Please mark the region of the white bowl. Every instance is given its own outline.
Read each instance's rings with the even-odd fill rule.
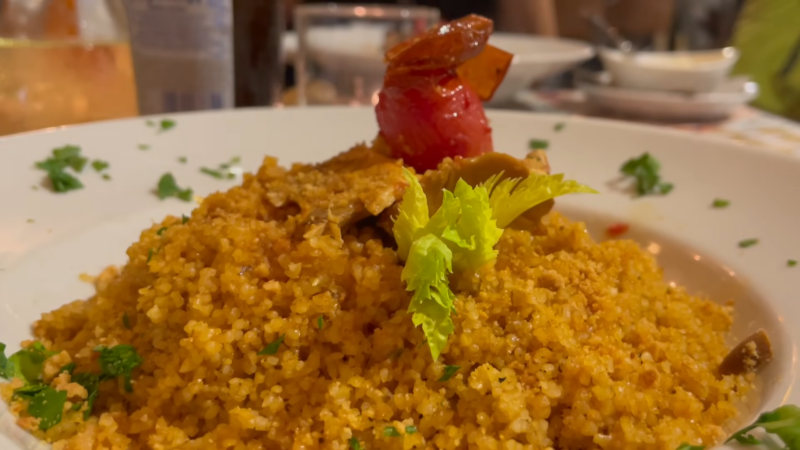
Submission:
[[[491,103],[496,104],[512,101],[515,92],[528,87],[535,82],[568,70],[593,56],[594,52],[591,46],[583,42],[564,39],[538,37],[507,33],[495,33],[490,39],[490,43],[515,55],[510,68],[503,82],[496,92]],[[377,76],[380,82],[386,67],[383,61],[384,51],[381,45],[385,31],[381,25],[354,25],[321,27],[310,30],[308,39],[310,56],[332,79],[342,79],[356,74],[373,81]],[[297,43],[296,35],[288,34],[284,40],[284,48],[289,59],[296,53]]]
[[[611,49],[601,49],[599,53],[606,70],[611,73],[615,84],[621,87],[650,90],[693,92],[706,92],[714,90],[724,80],[739,57],[739,52],[734,48],[729,47],[721,49],[704,51],[680,52],[636,52],[630,55]]]

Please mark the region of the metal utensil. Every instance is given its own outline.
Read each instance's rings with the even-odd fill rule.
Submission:
[[[596,13],[593,13],[586,16],[591,25],[610,43],[624,54],[629,55],[634,54],[635,50],[632,42],[622,37],[616,28],[612,26],[600,15]]]

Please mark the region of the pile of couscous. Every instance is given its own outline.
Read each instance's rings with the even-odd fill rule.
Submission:
[[[400,163],[361,146],[327,163],[282,169],[271,157],[239,187],[207,197],[189,218],[170,217],[146,230],[128,250],[129,263],[120,268],[109,268],[96,279],[96,295],[43,315],[33,328],[35,338],[55,354],[44,362],[43,381],[68,394],[60,422],[41,432],[38,419],[28,414],[28,400],[12,393],[23,384],[18,378],[0,389],[22,426],[54,444],[54,449],[367,449],[675,449],[680,443],[716,444],[737,416],[735,405],[751,387],[752,376],[720,376],[716,370],[728,351],[724,340],[732,321],[731,309],[667,284],[653,257],[630,241],[593,242],[583,226],[552,212],[531,230],[506,229],[499,243],[497,260],[476,271],[452,274],[449,283],[456,295],[455,330],[441,356],[434,362],[421,329],[415,327],[406,311],[411,297],[400,277],[403,267],[392,238],[375,216],[400,200],[406,187]],[[131,372],[130,393],[122,377],[100,383],[90,414],[86,414],[88,390],[70,374],[101,372],[97,348],[131,345],[142,360]]]

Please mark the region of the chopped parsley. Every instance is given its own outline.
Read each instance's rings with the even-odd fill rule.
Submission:
[[[190,219],[191,218],[185,215],[182,215],[182,224],[186,224]]]
[[[8,363],[8,359],[5,354],[5,350],[6,346],[4,343],[0,342],[0,377],[7,379],[11,378],[6,374],[6,367]]]
[[[101,172],[109,167],[109,163],[101,160],[93,160],[91,164],[94,169],[98,172]]]
[[[76,368],[76,364],[74,362],[70,362],[59,369],[59,373],[68,372],[71,376]]]
[[[545,140],[533,139],[532,138],[529,142],[529,148],[532,150],[547,150],[549,146],[549,142]]]
[[[182,156],[178,158],[178,160],[179,162],[184,164],[188,162],[188,158],[184,156]]]
[[[791,260],[791,259],[787,261],[787,267],[794,267],[799,263],[795,260]]]
[[[555,124],[553,128],[553,131],[558,132],[562,131],[564,129],[565,125],[563,122],[559,122]]]
[[[36,221],[33,219],[27,219],[26,222],[30,224],[34,223]]]
[[[401,437],[402,435],[395,427],[391,426],[388,426],[384,428],[383,435],[387,437]]]
[[[26,384],[33,384],[41,382],[44,363],[46,359],[58,353],[47,349],[38,341],[26,349],[23,349],[8,357],[4,372],[7,379],[18,378],[26,382]]]
[[[683,443],[679,445],[676,450],[704,450],[706,446],[700,446],[692,445],[685,443]]]
[[[319,316],[317,320],[317,325],[319,330],[323,329],[324,323],[324,318],[323,316]]]
[[[108,379],[116,377],[123,377],[126,392],[133,392],[131,380],[133,370],[142,364],[143,360],[134,347],[130,345],[122,344],[110,348],[103,346],[99,346],[93,350],[100,353],[99,364],[102,371],[101,379]]]
[[[51,182],[54,192],[65,192],[82,188],[83,184],[73,175],[65,171],[69,167],[76,173],[81,173],[89,160],[81,155],[81,148],[73,145],[67,145],[52,150],[52,156],[42,161],[36,162],[36,167],[46,172]]]
[[[407,435],[412,435],[418,432],[418,430],[416,426],[410,425],[408,426],[406,426],[405,430]]]
[[[268,344],[265,348],[258,352],[258,355],[275,355],[278,351],[280,346],[283,342],[286,334],[284,334],[274,341]]]
[[[349,445],[351,450],[362,450],[362,447],[359,441],[356,437],[351,437],[349,441]]]
[[[150,145],[146,144],[138,144],[137,148],[140,150],[145,151],[150,149],[151,148]]]
[[[152,259],[155,253],[155,250],[151,248],[151,249],[148,250],[148,258],[147,256],[146,264],[150,264],[149,263]]]
[[[205,167],[201,167],[200,171],[203,173],[218,179],[233,179],[236,175],[230,169],[234,166],[240,163],[241,157],[235,156],[228,162],[219,164],[217,169],[212,169]]]
[[[174,177],[171,173],[165,173],[159,180],[157,188],[157,193],[160,199],[164,199],[170,197],[175,197],[187,202],[191,201],[193,193],[191,188],[182,189],[178,186]]]
[[[148,127],[157,127],[159,133],[167,131],[175,127],[177,123],[171,119],[162,119],[157,122],[153,120],[148,120],[145,122]]]
[[[445,382],[451,379],[461,367],[456,365],[446,365],[445,368],[443,375],[437,380],[440,382]]]
[[[647,152],[637,158],[633,158],[624,163],[620,170],[625,175],[635,178],[635,183],[636,191],[639,196],[652,195],[665,195],[672,191],[674,186],[670,183],[665,183],[661,181],[660,170],[660,163]]]
[[[106,180],[108,180],[106,181],[111,180],[111,176],[108,174],[102,174],[102,179]]]
[[[95,401],[99,393],[99,386],[102,376],[84,372],[76,374],[72,379],[72,381],[80,385],[86,389],[87,393],[86,404],[86,408],[84,411],[84,420],[88,419],[92,411],[94,401]]]
[[[156,231],[158,236],[162,236],[163,232],[167,230],[169,228],[165,226],[166,227],[162,227]]]
[[[60,391],[48,386],[36,393],[31,399],[28,408],[28,413],[33,417],[40,419],[39,426],[40,430],[45,431],[61,422],[64,405],[67,399],[67,391]]]
[[[728,207],[730,205],[730,201],[722,199],[715,199],[712,203],[712,207],[715,208],[720,209]]]
[[[795,449],[800,448],[800,442],[797,441],[800,434],[800,407],[792,405],[785,405],[770,412],[762,413],[754,423],[733,434],[725,443],[735,440],[740,443],[750,445],[757,445],[764,443],[748,433],[755,428],[763,428],[766,432],[777,435],[787,446],[786,449]]]
[[[755,238],[751,238],[753,239],[746,239],[739,242],[738,246],[741,248],[748,248],[756,245],[759,243],[759,239]]]
[[[128,312],[125,312],[122,317],[122,321],[125,328],[129,330],[131,329],[131,326],[129,317],[127,313]]]

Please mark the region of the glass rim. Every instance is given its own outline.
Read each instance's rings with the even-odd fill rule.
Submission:
[[[331,3],[324,4],[313,4],[299,5],[295,7],[295,15],[298,19],[317,18],[344,18],[390,20],[432,19],[439,20],[440,12],[437,8],[425,6],[409,5],[355,4],[351,5]]]

